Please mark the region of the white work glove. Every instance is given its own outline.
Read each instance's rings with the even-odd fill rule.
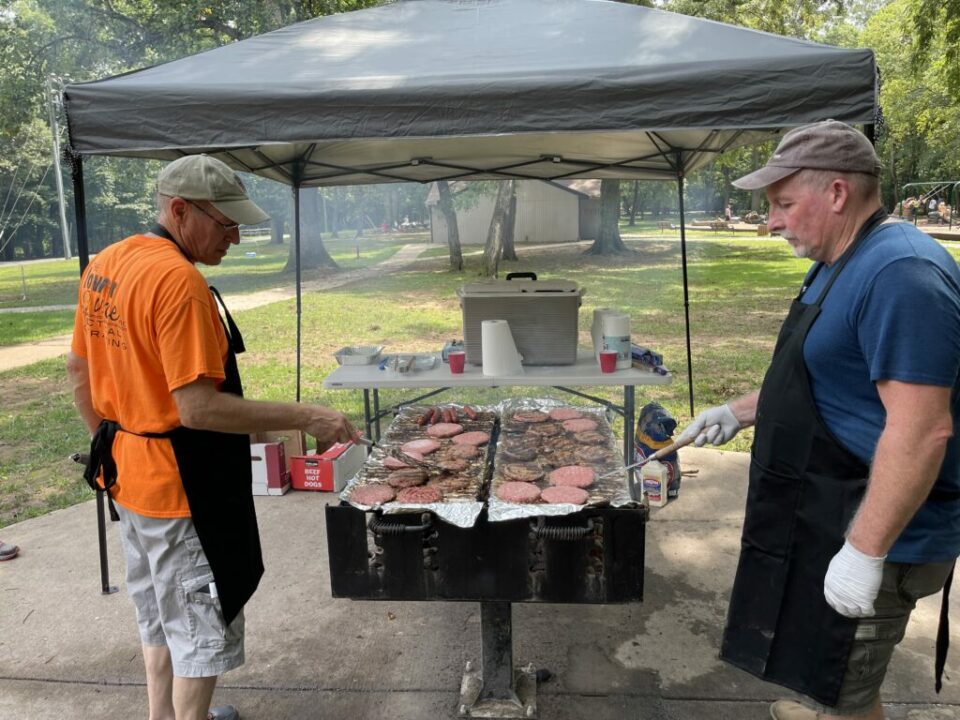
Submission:
[[[700,413],[692,423],[678,436],[678,441],[685,440],[691,437],[696,437],[695,444],[698,448],[708,442],[718,446],[726,443],[734,437],[742,427],[727,404],[710,408]]]
[[[873,603],[880,589],[885,557],[873,557],[860,552],[848,540],[830,562],[824,581],[824,595],[828,604],[841,615],[852,618],[873,616],[875,612]]]

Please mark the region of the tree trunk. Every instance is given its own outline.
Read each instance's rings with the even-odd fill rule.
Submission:
[[[338,269],[338,265],[329,254],[323,243],[321,233],[319,205],[319,194],[316,188],[300,189],[301,269],[314,269],[323,267],[327,268]],[[296,266],[296,242],[290,242],[288,258],[284,271],[289,272],[294,270]]]
[[[636,223],[636,219],[638,198],[639,182],[638,180],[633,180],[633,186],[632,201],[630,210],[629,223],[629,227],[634,227]]]
[[[620,199],[620,181],[604,179],[601,183],[601,218],[599,235],[592,245],[584,254],[593,255],[616,254],[628,251],[621,238],[619,231]]]
[[[764,189],[752,191],[751,200],[751,211],[759,213],[761,208],[761,204],[766,194]],[[755,146],[753,146],[751,154],[751,167],[752,171],[758,169],[760,164],[760,158],[759,149]]]
[[[488,277],[496,277],[500,260],[502,256],[504,232],[506,228],[506,217],[509,211],[510,199],[514,189],[514,180],[500,182],[496,199],[494,210],[489,229],[483,256],[482,274]]]
[[[516,183],[513,179],[508,182],[512,187],[505,225],[503,240],[502,259],[517,261],[518,258],[516,254],[515,245],[516,212],[517,206],[517,194]]]
[[[460,242],[457,218],[450,193],[448,181],[442,180],[437,182],[439,197],[439,208],[444,217],[447,228],[447,242],[449,250],[449,261],[451,269],[458,272],[463,271],[463,258]]]
[[[283,244],[283,234],[285,222],[283,216],[278,214],[271,217],[270,230],[271,237],[270,244]]]
[[[340,205],[338,201],[338,189],[334,188],[333,193],[333,197],[326,200],[326,207],[329,214],[331,238],[335,239],[339,239],[340,219]]]

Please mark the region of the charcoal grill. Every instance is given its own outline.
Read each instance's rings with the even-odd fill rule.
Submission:
[[[416,513],[385,516],[378,512],[364,512],[346,503],[326,508],[327,543],[333,597],[372,600],[407,600],[480,601],[481,663],[468,663],[461,685],[459,712],[464,717],[537,718],[535,667],[514,667],[512,644],[512,602],[586,603],[640,602],[643,597],[643,570],[647,508],[588,508],[569,516],[491,522],[483,511],[473,527],[461,528],[434,518],[433,513]]]
[[[468,662],[461,684],[459,710],[462,717],[509,718],[537,718],[536,671],[532,665],[514,667],[512,644],[512,603],[625,603],[642,601],[647,507],[643,505],[619,507],[590,507],[568,516],[491,521],[483,510],[474,526],[463,528],[444,522],[429,512],[384,515],[378,511],[363,511],[344,502],[325,508],[332,596],[339,598],[402,601],[479,601],[481,612],[481,662]],[[325,380],[326,388],[362,389],[368,433],[379,440],[379,420],[393,412],[393,408],[380,409],[377,389],[516,385],[557,387],[604,405],[625,417],[625,460],[633,457],[634,385],[667,383],[671,379],[631,369],[601,376],[591,354],[581,354],[576,365],[536,369],[516,378],[487,378],[474,367],[454,378],[445,366],[410,377],[392,377],[374,368],[340,367]],[[623,406],[570,389],[570,385],[623,385]],[[436,391],[400,403],[409,404],[434,395]]]

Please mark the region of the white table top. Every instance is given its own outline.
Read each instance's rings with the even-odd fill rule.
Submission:
[[[592,351],[581,347],[578,351],[577,361],[574,365],[524,367],[522,373],[517,375],[487,376],[483,375],[481,366],[467,364],[463,374],[451,374],[448,364],[439,360],[432,370],[401,373],[387,369],[379,371],[378,364],[341,366],[332,372],[323,382],[324,388],[331,389],[419,388],[458,387],[539,386],[613,386],[662,385],[672,383],[672,375],[662,375],[634,368],[617,370],[612,373],[602,373]]]

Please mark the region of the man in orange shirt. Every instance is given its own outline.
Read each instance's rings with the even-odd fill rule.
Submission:
[[[124,239],[95,256],[81,279],[72,345],[67,367],[79,413],[93,435],[87,480],[104,483],[119,518],[127,564],[126,583],[135,606],[144,651],[150,720],[235,720],[240,716],[232,706],[209,708],[218,675],[244,663],[242,608],[257,587],[263,568],[251,487],[249,432],[297,428],[317,438],[318,448],[358,437],[345,416],[323,406],[244,400],[235,355],[243,350],[243,339],[228,312],[221,319],[218,293],[207,285],[194,263],[217,265],[239,238],[239,224],[257,224],[268,217],[248,196],[240,179],[226,164],[203,154],[178,159],[161,170],[157,183],[158,224],[149,232]]]

